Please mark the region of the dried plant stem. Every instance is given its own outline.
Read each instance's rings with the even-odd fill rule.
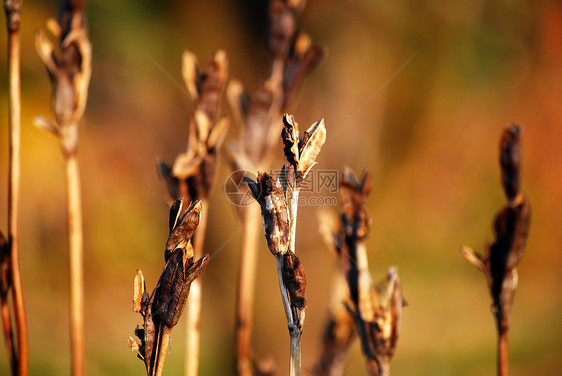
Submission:
[[[508,340],[508,330],[498,331],[498,359],[497,372],[498,376],[508,376],[508,355],[509,351]]]
[[[281,295],[290,334],[290,376],[301,376],[301,337],[302,331],[298,322],[295,322],[296,315],[290,304],[288,291],[283,280],[283,254],[280,253],[276,254],[279,282]]]
[[[158,376],[162,376],[163,374],[164,365],[168,350],[171,331],[171,329],[166,327],[165,325],[161,325],[160,333],[157,344],[158,348],[157,352],[157,356],[155,360],[152,375]]]
[[[237,370],[239,376],[250,376],[253,374],[251,361],[251,341],[253,314],[254,298],[257,258],[257,239],[260,223],[260,215],[259,206],[254,205],[250,205],[245,208],[245,216],[246,222],[244,227],[243,234],[241,257],[239,269],[237,294],[236,323]]]
[[[70,265],[70,324],[72,356],[72,375],[84,375],[85,353],[84,303],[83,290],[84,283],[83,268],[83,234],[79,166],[76,152],[66,155],[66,169],[68,189],[68,209],[69,231]]]
[[[197,376],[199,368],[200,342],[200,327],[201,305],[201,278],[197,278],[191,285],[190,293],[188,298],[187,309],[186,342],[185,363],[184,376]],[[200,259],[203,254],[203,248],[207,222],[208,210],[208,201],[205,199],[200,201],[202,209],[198,227],[193,238],[194,250],[194,259]]]
[[[28,343],[27,326],[22,287],[19,250],[19,198],[20,174],[21,104],[20,79],[20,38],[19,25],[16,29],[8,29],[9,89],[9,118],[10,130],[9,159],[8,222],[8,240],[10,249],[12,288],[13,299],[15,307],[15,318],[18,350],[17,371],[18,375],[28,375]],[[17,370],[12,368],[13,373]]]
[[[1,305],[2,323],[5,341],[9,357],[10,362],[10,366],[12,370],[17,370],[17,354],[14,345],[14,336],[11,322],[11,318],[9,306],[7,299],[3,300]]]

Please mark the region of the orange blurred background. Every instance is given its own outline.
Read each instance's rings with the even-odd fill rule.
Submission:
[[[388,266],[397,264],[408,304],[392,369],[394,375],[495,375],[495,326],[490,310],[491,302],[483,276],[457,252],[462,243],[482,250],[487,239],[492,239],[491,222],[505,201],[499,180],[498,143],[503,126],[513,122],[523,125],[523,187],[534,209],[527,250],[519,269],[519,286],[514,304],[510,337],[511,375],[562,375],[559,354],[562,344],[562,263],[561,198],[562,186],[562,4],[554,1],[426,1],[310,0],[300,21],[301,28],[328,48],[328,56],[304,85],[294,115],[303,127],[324,117],[329,138],[319,157],[318,169],[341,169],[348,164],[358,175],[367,167],[373,170],[374,188],[368,203],[373,223],[368,245],[370,268],[375,279],[382,279]],[[88,3],[87,16],[93,49],[93,72],[80,143],[85,231],[87,374],[94,375],[144,374],[144,366],[125,345],[141,317],[132,312],[132,283],[136,268],[143,269],[149,291],[153,289],[162,270],[168,211],[165,185],[156,174],[155,157],[171,162],[186,147],[188,122],[193,106],[181,90],[181,51],[192,50],[204,66],[215,49],[224,48],[230,59],[230,77],[240,79],[250,90],[267,77],[270,62],[263,45],[260,1],[151,2],[99,0]],[[22,154],[21,263],[30,334],[31,375],[64,375],[69,373],[68,272],[65,181],[58,141],[31,125],[35,115],[51,116],[49,81],[34,48],[34,32],[58,12],[56,1],[24,0],[22,20]],[[230,171],[222,164],[210,206],[205,251],[215,255],[204,275],[203,299],[201,375],[230,375],[234,368],[234,298],[241,239],[240,224],[222,186]],[[307,273],[309,306],[303,336],[303,366],[309,370],[317,360],[336,259],[318,234],[317,207],[305,206],[299,210],[296,247]],[[287,374],[289,343],[273,258],[260,238],[253,344],[257,356],[275,358],[280,375]],[[7,102],[6,31],[1,28],[0,91],[0,213],[7,213]],[[173,338],[165,373],[178,376],[183,371],[184,321],[171,334]],[[347,375],[366,375],[358,343],[350,349]],[[8,356],[0,350],[0,374],[8,374]],[[6,231],[6,215],[0,216],[0,229]],[[236,139],[238,131],[233,125],[229,134]],[[223,101],[223,114],[231,113]]]

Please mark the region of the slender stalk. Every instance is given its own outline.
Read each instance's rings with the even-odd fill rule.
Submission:
[[[164,365],[168,350],[171,331],[172,330],[164,325],[161,326],[160,334],[157,345],[158,346],[157,357],[154,363],[154,368],[152,374],[156,376],[162,376],[163,374]]]
[[[201,303],[201,278],[197,278],[191,285],[187,306],[187,312],[185,366],[184,373],[185,376],[197,376],[199,368],[200,342],[200,325]],[[208,212],[208,201],[204,199],[201,202],[202,209],[198,227],[193,238],[194,250],[194,259],[200,259],[203,254],[203,246],[206,229]]]
[[[294,317],[292,308],[289,299],[288,291],[283,280],[283,254],[279,253],[276,256],[280,290],[284,309],[287,320],[290,336],[290,376],[300,376],[301,372],[301,348],[300,343],[302,331],[299,326],[299,323],[295,321],[296,315]]]
[[[66,156],[66,169],[68,189],[68,208],[69,230],[70,258],[70,327],[72,355],[72,375],[84,375],[85,353],[84,303],[83,290],[84,281],[83,270],[83,244],[81,199],[79,169],[78,159],[76,153],[72,153]]]
[[[290,226],[291,224],[290,232],[291,236],[290,249],[295,254],[296,234],[297,212],[298,212],[299,190],[295,189],[291,198],[289,204],[291,208],[290,219]]]
[[[11,322],[11,318],[9,305],[6,295],[6,299],[2,301],[1,305],[2,323],[5,341],[7,349],[9,356],[10,366],[13,371],[17,370],[17,355],[16,350],[14,346],[14,335]]]
[[[15,307],[15,318],[18,352],[18,364],[17,369],[18,375],[28,375],[28,340],[26,316],[23,297],[19,250],[19,219],[20,167],[20,146],[21,132],[20,128],[21,116],[20,69],[20,45],[19,22],[17,28],[8,28],[9,89],[9,122],[10,132],[9,159],[8,219],[8,238],[10,249],[12,287],[12,294]],[[16,369],[11,369],[15,373]]]
[[[503,330],[498,333],[498,357],[497,372],[498,376],[508,376],[508,365],[509,367],[508,356],[509,351],[508,344],[508,330]]]
[[[251,348],[251,340],[256,273],[257,257],[257,237],[260,224],[259,220],[260,216],[259,206],[254,205],[250,205],[245,208],[246,223],[244,227],[242,244],[241,259],[239,268],[237,297],[236,320],[237,374],[241,376],[250,376],[253,374],[250,356]]]

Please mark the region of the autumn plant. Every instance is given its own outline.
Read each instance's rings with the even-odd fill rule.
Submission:
[[[136,340],[131,337],[128,342],[133,351],[138,351],[138,356],[144,363],[149,376],[162,376],[172,328],[177,324],[184,309],[192,283],[205,269],[209,261],[209,254],[196,260],[191,240],[200,222],[201,210],[201,201],[193,202],[182,214],[182,200],[177,200],[172,206],[170,211],[169,226],[170,232],[164,252],[165,267],[153,292],[149,295],[146,290],[144,278],[141,269],[137,270],[134,281],[133,310],[141,315],[143,319],[143,326],[135,329]]]
[[[316,163],[316,159],[326,139],[326,131],[323,119],[318,121],[302,134],[298,131],[298,126],[292,115],[285,115],[283,119],[284,128],[281,135],[284,147],[285,161],[281,173],[276,180],[265,172],[258,173],[257,182],[245,177],[250,190],[253,196],[260,205],[267,244],[272,254],[276,257],[278,274],[281,296],[290,334],[290,376],[301,375],[301,335],[305,316],[306,300],[306,279],[303,267],[295,252],[296,227],[299,191],[302,183],[312,168]]]
[[[70,310],[72,361],[72,375],[84,375],[85,353],[84,306],[83,287],[83,243],[81,197],[78,157],[78,129],[85,109],[91,72],[91,47],[84,25],[84,13],[85,1],[76,1],[62,1],[58,18],[47,21],[47,28],[60,41],[56,49],[51,41],[39,30],[36,35],[36,49],[46,68],[52,85],[54,122],[42,117],[35,118],[36,125],[56,136],[61,143],[66,169],[68,192],[68,204],[70,259]]]
[[[208,199],[214,187],[216,175],[218,152],[227,134],[228,124],[226,118],[220,118],[220,100],[228,75],[228,61],[225,51],[219,50],[211,59],[206,72],[201,72],[195,55],[188,51],[183,52],[182,65],[182,73],[188,93],[195,105],[195,110],[190,122],[188,143],[186,152],[178,154],[172,168],[163,162],[158,163],[160,175],[165,179],[170,195],[173,199],[181,198],[193,201],[201,201],[203,208],[201,219],[193,240],[195,257],[201,259],[206,228],[208,208]],[[188,303],[187,326],[187,340],[185,358],[185,376],[194,376],[198,375],[199,361],[199,348],[201,301],[201,289],[200,280],[196,280],[192,287],[192,293]]]
[[[395,267],[388,268],[385,287],[381,284],[376,284],[370,276],[367,255],[366,241],[369,234],[371,220],[366,207],[366,201],[372,186],[371,172],[366,171],[359,182],[347,167],[343,172],[339,188],[342,205],[340,229],[330,236],[339,261],[340,273],[334,295],[342,300],[332,306],[325,334],[321,358],[316,370],[317,375],[330,375],[341,374],[345,352],[354,337],[349,325],[350,317],[355,323],[354,329],[361,342],[361,348],[366,360],[369,375],[376,376],[390,375],[390,362],[396,350],[404,302],[402,295],[401,283]],[[343,312],[342,305],[346,308],[348,315]],[[345,280],[346,286],[342,286]]]
[[[271,59],[270,76],[251,93],[245,91],[241,82],[232,79],[227,86],[227,96],[235,119],[241,130],[240,141],[231,141],[228,145],[226,156],[235,182],[240,182],[246,171],[262,171],[270,169],[282,125],[281,118],[283,113],[287,112],[294,106],[300,87],[307,76],[319,63],[325,55],[325,48],[311,41],[310,37],[298,29],[298,19],[304,8],[306,2],[302,0],[290,1],[274,0],[268,2],[267,21],[266,47]],[[237,374],[244,376],[266,372],[257,362],[251,350],[252,314],[254,302],[255,279],[257,259],[257,233],[260,225],[258,207],[242,202],[235,202],[240,220],[243,225],[242,246],[239,265],[236,304],[236,346]],[[236,187],[244,191],[245,186]]]
[[[521,175],[521,153],[520,128],[516,125],[511,125],[504,130],[500,142],[500,152],[501,182],[507,199],[507,203],[496,216],[494,223],[495,241],[486,245],[484,256],[478,253],[469,247],[464,246],[460,249],[466,259],[484,273],[493,302],[492,311],[495,319],[498,337],[497,375],[502,376],[508,376],[508,336],[510,325],[510,314],[518,281],[517,266],[521,260],[527,239],[530,222],[530,205],[520,187]]]
[[[20,29],[22,0],[4,0],[4,6],[8,39],[7,48],[9,83],[9,137],[8,210],[8,218],[7,239],[0,233],[0,304],[4,337],[10,361],[10,367],[13,375],[28,375],[28,341],[27,326],[22,286],[19,249],[20,164],[21,126],[20,52]],[[12,295],[12,308],[10,308],[9,297],[10,291]],[[12,316],[15,322],[15,337],[12,323]]]

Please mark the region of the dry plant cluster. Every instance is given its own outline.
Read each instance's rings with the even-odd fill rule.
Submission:
[[[185,363],[185,375],[193,376],[199,374],[199,353],[202,289],[200,277],[212,258],[203,252],[210,198],[216,181],[220,150],[225,145],[225,161],[257,203],[235,207],[243,227],[236,301],[236,375],[275,375],[275,364],[256,358],[251,343],[259,227],[263,225],[266,243],[276,262],[282,306],[287,320],[290,352],[289,369],[292,376],[301,374],[301,342],[307,305],[305,269],[296,252],[297,217],[300,188],[314,166],[327,138],[327,127],[322,119],[301,132],[292,112],[302,83],[326,55],[326,49],[299,30],[298,20],[305,7],[305,0],[270,0],[268,4],[266,46],[271,59],[270,74],[251,94],[245,91],[241,82],[229,78],[227,53],[221,49],[213,55],[206,70],[202,71],[194,54],[185,50],[182,59],[182,74],[187,92],[195,105],[190,121],[186,151],[179,153],[173,164],[158,160],[157,168],[167,187],[170,200],[169,235],[164,248],[164,268],[155,288],[149,294],[142,272],[137,270],[134,280],[133,311],[141,315],[142,323],[129,339],[129,345],[144,364],[148,375],[162,375],[171,333],[185,309],[187,323]],[[340,375],[344,373],[346,354],[353,341],[359,340],[369,375],[389,375],[392,358],[397,348],[405,302],[397,267],[390,267],[383,283],[375,282],[369,271],[367,244],[371,223],[366,201],[373,185],[371,172],[366,170],[359,181],[347,167],[342,173],[339,188],[342,209],[338,220],[327,221],[331,214],[322,212],[320,229],[339,264],[331,290],[331,300],[319,357],[311,372],[316,375]],[[36,50],[46,68],[52,87],[53,121],[46,117],[37,117],[34,124],[59,138],[67,171],[70,269],[70,319],[72,354],[71,375],[83,375],[85,371],[85,353],[82,221],[78,156],[79,125],[85,110],[91,71],[91,47],[84,24],[85,0],[62,1],[58,17],[47,21],[47,27],[58,43],[53,43],[40,30],[36,36]],[[500,140],[500,162],[503,187],[508,201],[496,217],[494,226],[496,237],[483,256],[466,246],[460,249],[464,256],[484,273],[491,293],[498,334],[498,375],[507,375],[509,317],[518,280],[517,268],[522,256],[529,228],[530,206],[520,187],[521,146],[520,127],[507,127]],[[28,375],[28,341],[19,262],[19,204],[20,92],[19,75],[21,0],[4,0],[8,33],[10,154],[7,238],[0,234],[0,289],[2,324],[12,375]],[[227,99],[241,136],[225,144],[229,127],[228,118],[220,113],[223,94]],[[267,174],[281,139],[284,159],[278,177]],[[246,176],[247,172],[257,172],[255,180]]]

